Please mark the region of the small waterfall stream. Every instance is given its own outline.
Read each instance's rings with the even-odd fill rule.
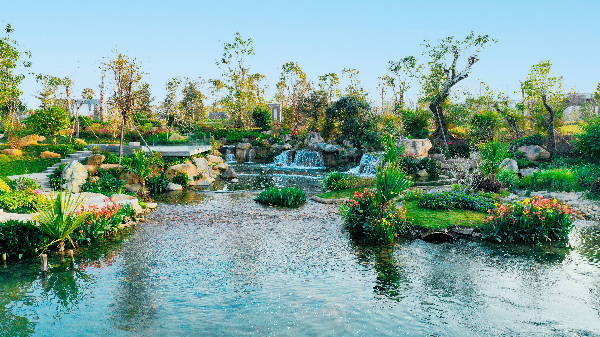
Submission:
[[[372,177],[376,175],[377,167],[381,164],[381,159],[378,155],[370,153],[365,153],[361,158],[359,165],[350,169],[346,173],[357,176],[366,177]]]
[[[308,168],[315,169],[324,169],[324,163],[322,153],[318,151],[310,150],[298,150],[294,151],[290,150],[286,150],[274,158],[272,165],[279,168],[297,168],[304,169]]]

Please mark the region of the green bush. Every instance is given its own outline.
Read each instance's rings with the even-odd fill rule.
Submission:
[[[373,181],[370,179],[365,179],[358,177],[351,176],[347,174],[339,172],[331,172],[328,176],[323,179],[323,188],[326,190],[339,191],[357,188],[366,187],[372,185]]]
[[[10,186],[4,179],[0,179],[0,195],[11,192],[12,190]],[[6,178],[9,182],[10,182],[10,179]]]
[[[485,219],[482,228],[482,238],[492,241],[503,242],[517,242],[536,243],[563,241],[567,240],[569,232],[573,228],[571,216],[573,211],[568,205],[549,199],[541,197],[534,197],[532,200],[526,199],[522,202],[506,205],[500,205],[492,210],[489,217]]]
[[[45,245],[51,240],[32,222],[25,222],[14,220],[9,220],[3,223],[0,223],[0,253],[7,253],[9,259],[16,259],[22,257],[32,257],[37,255],[36,250]]]
[[[530,188],[533,190],[564,191],[571,191],[577,189],[577,185],[574,174],[570,169],[562,168],[558,168],[556,169],[551,169],[534,172],[531,177]]]
[[[113,194],[117,194],[122,193],[124,187],[127,182],[118,178],[119,174],[119,170],[113,169],[108,170],[106,169],[99,169],[97,173],[98,181],[92,182],[94,178],[93,176],[89,176],[86,181],[82,186],[81,184],[81,190],[84,192],[100,193],[109,196]]]
[[[66,179],[62,178],[62,173],[64,169],[68,164],[67,163],[63,163],[53,171],[54,172],[49,175],[49,183],[52,190],[59,191],[57,190],[62,190],[62,185],[66,183]]]
[[[544,144],[546,140],[544,135],[540,133],[536,133],[534,134],[529,136],[523,137],[512,142],[511,141],[510,147],[510,151],[515,152],[519,147],[523,146],[536,145],[540,146],[544,145]]]
[[[127,221],[127,219],[135,215],[135,212],[128,203],[123,205],[109,204],[101,208],[94,205],[88,206],[85,210],[89,212],[90,216],[73,232],[72,239],[79,244],[84,243],[90,243],[95,241],[104,240],[108,235],[116,233],[118,230],[120,225]]]
[[[151,176],[146,179],[146,186],[149,191],[151,195],[156,195],[167,192],[167,185],[168,185],[170,181],[163,175],[165,174],[161,174],[159,175]]]
[[[441,172],[441,170],[436,160],[430,157],[426,157],[419,159],[413,156],[407,155],[403,155],[398,158],[398,163],[404,172],[408,174],[415,174],[421,170],[426,170],[429,175],[429,179],[437,179]]]
[[[495,207],[496,199],[487,193],[476,193],[469,190],[461,190],[457,191],[448,191],[423,194],[417,203],[421,207],[431,209],[443,209],[441,210],[458,209],[471,210],[484,212]]]
[[[253,110],[252,115],[252,119],[254,123],[255,127],[259,128],[264,131],[268,130],[271,128],[271,124],[272,120],[271,111],[266,107],[257,107]]]
[[[47,200],[45,197],[30,189],[19,191],[15,191],[1,195],[0,198],[0,209],[4,209],[12,212],[25,213],[30,213],[34,211],[36,207],[40,207],[46,204]]]
[[[102,154],[103,156],[104,154],[105,158],[103,162],[105,164],[118,164],[119,162],[119,155],[115,153],[107,151],[103,151]]]
[[[22,177],[11,180],[8,185],[15,191],[22,191],[28,189],[33,189],[31,190],[39,189],[40,185],[34,180],[30,178]]]
[[[519,178],[518,173],[508,169],[504,169],[502,170],[496,174],[496,180],[501,183],[509,189],[514,189],[518,187],[519,185]]]
[[[472,117],[470,121],[471,131],[470,133],[471,137],[479,142],[483,141],[487,141],[495,137],[497,134],[502,122],[496,111],[489,109],[485,109],[480,113],[475,113]]]
[[[67,111],[63,108],[56,106],[51,106],[46,109],[41,109],[37,110],[29,117],[24,121],[28,129],[38,134],[53,136],[57,134],[60,130],[68,128],[70,124]]]
[[[495,140],[483,144],[479,147],[481,156],[482,157],[481,164],[481,168],[484,174],[488,176],[493,176],[501,170],[500,165],[503,160],[508,157],[508,144],[504,143]]]
[[[590,122],[583,125],[583,132],[577,135],[575,144],[577,148],[582,154],[585,158],[593,162],[600,163],[600,117],[594,117]]]
[[[181,172],[177,172],[173,179],[172,178],[173,183],[181,185],[183,188],[187,188],[189,185],[189,178],[187,174]]]
[[[285,188],[272,188],[262,191],[254,200],[261,204],[276,206],[289,207],[293,208],[298,207],[302,205],[306,202],[307,198],[304,192],[300,189],[293,187],[287,187]]]
[[[431,112],[424,110],[403,110],[400,111],[403,128],[406,134],[413,138],[418,139],[424,139],[429,137],[429,121],[431,117]]]
[[[586,164],[582,165],[579,165],[572,168],[575,178],[578,184],[582,187],[586,187],[591,186],[594,181],[600,178],[600,165],[596,164]]]

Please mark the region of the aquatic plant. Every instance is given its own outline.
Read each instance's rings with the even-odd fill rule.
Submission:
[[[306,202],[307,198],[305,193],[300,189],[293,187],[287,187],[285,188],[271,188],[263,191],[254,199],[259,203],[266,205],[273,206],[277,206],[294,208],[302,205]]]

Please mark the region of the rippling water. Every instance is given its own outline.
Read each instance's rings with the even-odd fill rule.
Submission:
[[[38,263],[10,264],[0,270],[0,335],[63,336],[68,335],[159,336],[201,335],[242,336],[246,335],[303,336],[476,336],[487,335],[600,336],[600,230],[597,224],[580,223],[572,238],[570,248],[536,248],[492,245],[465,241],[436,245],[417,240],[402,242],[393,247],[371,247],[354,244],[345,232],[334,206],[312,203],[296,210],[266,208],[253,202],[251,193],[178,194],[174,200],[182,204],[163,204],[132,232],[97,249],[78,254],[75,271],[53,256],[51,273],[45,278],[40,276]]]

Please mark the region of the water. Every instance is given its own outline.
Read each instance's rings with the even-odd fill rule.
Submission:
[[[376,174],[377,168],[381,162],[381,158],[379,155],[370,153],[365,153],[361,158],[359,165],[347,171],[346,173],[357,176],[364,177],[374,177]]]
[[[228,164],[235,163],[237,162],[235,156],[234,151],[235,150],[231,148],[233,147],[227,147],[226,154],[226,161]]]
[[[323,158],[321,152],[312,150],[285,150],[274,158],[274,160],[271,166],[276,168],[291,169],[318,169],[322,170],[325,169]]]
[[[199,196],[172,200],[186,204],[163,204],[132,232],[102,246],[76,255],[76,269],[72,271],[54,255],[50,256],[51,271],[45,279],[39,275],[37,261],[0,266],[0,335],[39,336],[181,336],[188,335],[251,336],[495,336],[596,336],[600,335],[600,229],[597,223],[579,223],[568,248],[551,248],[495,245],[465,241],[435,245],[419,241],[404,241],[389,247],[374,247],[357,244],[348,237],[336,212],[338,207],[311,202],[296,211],[264,207],[253,202],[253,193],[200,193]]]

